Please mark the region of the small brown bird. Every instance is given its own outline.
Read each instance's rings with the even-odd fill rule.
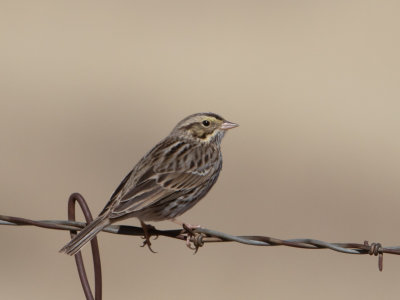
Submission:
[[[60,251],[71,255],[75,254],[101,230],[112,223],[129,218],[134,217],[139,219],[146,234],[148,226],[143,222],[148,221],[174,220],[191,208],[208,193],[216,181],[222,168],[222,156],[220,147],[221,141],[227,130],[239,126],[237,124],[227,121],[215,113],[200,113],[191,115],[180,121],[168,136],[160,142],[142,158],[128,175],[124,179],[115,191],[107,204],[98,217],[85,227],[66,245]],[[150,246],[149,237],[145,236],[148,246]]]

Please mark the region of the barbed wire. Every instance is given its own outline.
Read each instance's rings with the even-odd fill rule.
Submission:
[[[362,243],[331,243],[314,239],[290,239],[286,240],[265,236],[254,235],[246,236],[236,236],[221,232],[205,228],[197,228],[193,229],[189,228],[184,225],[182,229],[166,230],[159,230],[152,226],[147,229],[149,234],[156,237],[160,236],[189,241],[194,247],[188,246],[196,252],[207,243],[230,242],[235,242],[248,245],[261,246],[283,246],[313,250],[320,249],[327,249],[341,253],[363,255],[367,254],[371,255],[378,256],[378,267],[381,272],[383,269],[383,253],[389,254],[400,255],[400,246],[388,247],[384,247],[379,243],[369,243],[367,240]],[[75,193],[70,196],[68,203],[68,220],[42,220],[38,221],[12,216],[0,215],[0,225],[19,226],[35,226],[43,228],[70,231],[72,239],[76,234],[76,232],[80,230],[93,220],[88,206],[84,198],[79,193]],[[97,238],[94,238],[91,242],[95,281],[95,296],[94,299],[87,278],[81,252],[78,252],[75,256],[78,271],[86,299],[93,300],[101,300],[102,292],[101,265]],[[109,233],[144,237],[145,233],[141,227],[122,225],[110,225],[102,230]],[[75,221],[75,202],[79,203],[85,217],[87,223],[79,222]],[[145,241],[142,246],[146,245]]]

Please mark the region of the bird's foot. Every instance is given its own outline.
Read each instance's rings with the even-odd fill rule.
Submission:
[[[201,245],[197,243],[193,242],[193,247],[192,244],[192,238],[194,242],[195,241],[197,236],[201,235],[201,233],[197,233],[193,231],[196,229],[201,228],[201,226],[199,225],[193,225],[185,223],[182,223],[182,226],[187,235],[186,240],[186,245],[189,249],[194,250],[195,250],[194,254],[197,253],[198,249]]]
[[[151,248],[151,244],[150,239],[151,235],[149,231],[154,230],[155,230],[155,227],[151,225],[147,224],[146,224],[142,221],[140,221],[142,229],[143,229],[144,234],[143,239],[144,239],[143,243],[141,247],[147,246],[149,250],[153,253],[158,253]],[[158,236],[155,237],[155,238],[156,239]]]
[[[171,221],[177,224],[182,226],[184,231],[182,232],[185,233],[186,233],[186,245],[189,249],[194,250],[195,250],[195,254],[197,252],[199,247],[203,245],[196,243],[193,242],[193,247],[192,244],[192,239],[195,240],[196,236],[200,235],[193,230],[197,229],[202,227],[199,225],[192,225],[188,223],[183,222],[176,219],[171,219]]]

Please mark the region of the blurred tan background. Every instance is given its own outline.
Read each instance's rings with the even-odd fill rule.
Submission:
[[[169,132],[187,114],[204,111],[215,112],[242,125],[228,134],[223,143],[224,168],[218,183],[207,197],[181,219],[232,234],[257,234],[283,238],[307,237],[336,242],[378,241],[387,246],[399,245],[400,175],[400,101],[400,3],[395,1],[22,1],[0,1],[0,139],[1,214],[38,219],[65,219],[67,198],[71,192],[80,192],[86,197],[94,214],[100,211],[115,188],[140,157]],[[399,294],[400,257],[385,255],[383,274],[378,271],[376,257],[347,255],[326,251],[311,251],[283,248],[262,248],[231,244],[208,244],[195,255],[181,242],[160,238],[153,243],[156,255],[141,247],[141,238],[100,234],[105,299],[338,299],[397,299]],[[84,299],[73,259],[57,252],[68,240],[68,233],[29,227],[19,228],[1,226],[0,286],[2,299]],[[156,224],[158,228],[176,228],[169,221]],[[137,225],[138,221],[133,219],[125,223]]]

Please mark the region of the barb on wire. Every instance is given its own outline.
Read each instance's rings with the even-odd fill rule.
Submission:
[[[400,246],[390,247],[384,247],[379,243],[373,243],[369,244],[367,240],[362,243],[330,243],[313,239],[294,239],[284,240],[266,236],[235,236],[209,229],[203,228],[198,228],[191,230],[184,229],[168,230],[159,230],[154,227],[148,227],[148,233],[152,236],[162,236],[182,240],[186,240],[189,238],[194,247],[196,253],[200,247],[207,243],[224,242],[235,242],[249,245],[260,246],[285,246],[312,250],[319,249],[328,249],[347,254],[355,254],[362,255],[366,254],[378,256],[378,267],[381,272],[383,268],[383,253],[390,254],[400,255]],[[62,220],[46,220],[38,221],[17,217],[0,215],[0,225],[21,226],[34,226],[51,229],[66,230],[70,231],[72,237],[87,224],[75,221],[75,202],[78,201],[88,224],[92,219],[90,211],[83,197],[77,193],[73,193],[69,199],[68,206],[68,221]],[[102,291],[101,284],[101,270],[99,250],[96,237],[91,241],[95,278],[95,299],[91,292],[80,251],[75,257],[79,274],[86,298],[90,300],[100,300]],[[121,225],[110,225],[102,230],[114,234],[138,236],[143,236],[145,231],[140,227]]]

